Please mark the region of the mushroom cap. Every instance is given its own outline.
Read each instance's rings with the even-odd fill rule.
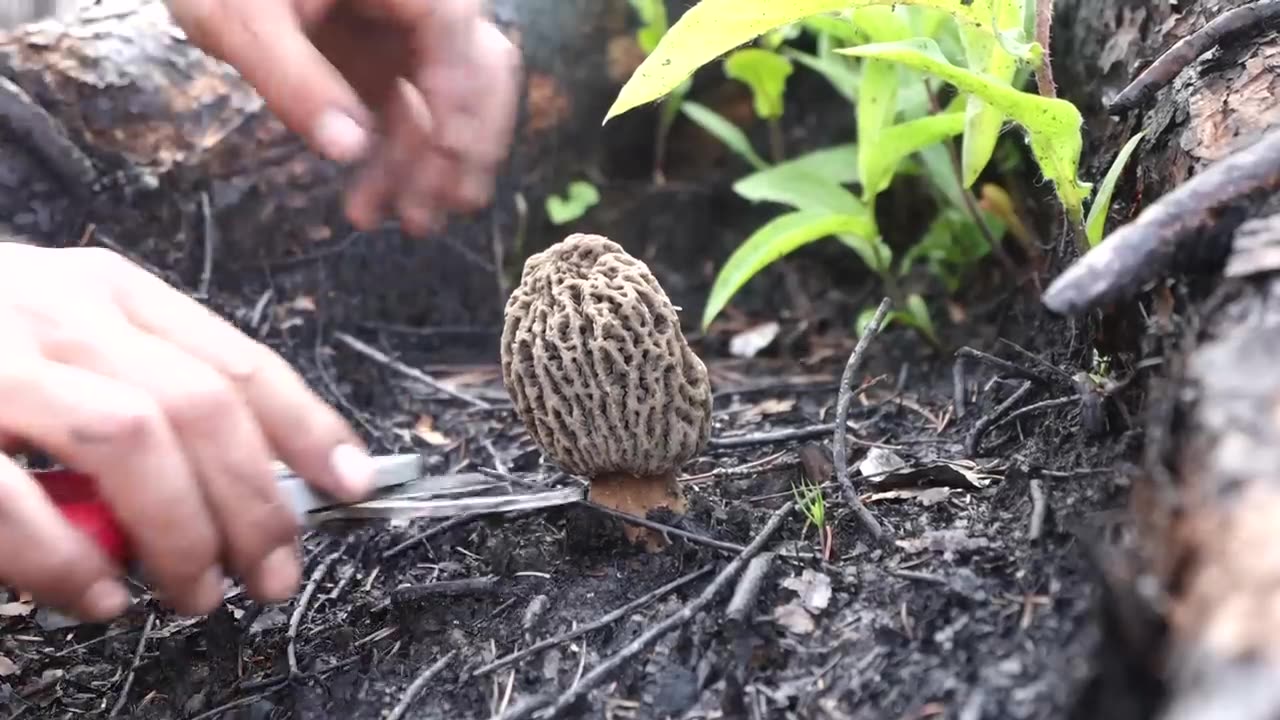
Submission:
[[[567,472],[590,477],[612,472],[643,476],[670,474],[702,450],[710,437],[711,393],[706,368],[685,340],[675,308],[646,265],[609,239],[598,235],[574,234],[526,260],[521,281],[507,302],[501,348],[503,379],[519,417],[550,459]]]

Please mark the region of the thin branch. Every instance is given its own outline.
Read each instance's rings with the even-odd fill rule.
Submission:
[[[400,701],[391,712],[387,715],[385,720],[398,720],[405,715],[413,702],[433,678],[439,674],[456,655],[457,650],[451,650],[421,673],[408,687]]]
[[[501,669],[554,646],[562,644],[604,627],[707,574],[713,569],[714,565],[708,565],[700,569],[685,575],[642,596],[614,610],[600,618],[576,629],[538,642],[523,650],[506,655],[472,672],[473,677],[478,677]]]
[[[458,391],[452,388],[424,372],[409,366],[395,359],[365,343],[343,332],[335,332],[334,337],[352,349],[381,364],[399,373],[424,384],[447,395],[481,409],[491,409],[492,405],[482,400]]]
[[[540,714],[544,719],[557,716],[611,676],[623,665],[655,643],[663,636],[690,621],[705,609],[719,593],[766,544],[795,506],[794,501],[788,501],[773,514],[755,539],[710,582],[697,597],[679,610],[651,627],[584,676],[569,689],[553,700],[544,697],[523,703],[502,716],[503,720],[515,720],[526,717],[550,703]]]
[[[312,597],[319,582],[328,571],[330,567],[342,554],[348,543],[344,543],[340,548],[323,559],[313,571],[303,592],[299,598],[289,623],[287,634],[288,643],[287,650],[288,665],[291,676],[300,675],[296,655],[296,639],[300,623],[305,615]]]
[[[147,640],[155,621],[156,616],[153,612],[148,615],[143,627],[128,671],[118,697],[107,718],[115,718],[126,704]]]
[[[842,489],[845,499],[865,529],[877,540],[884,539],[884,531],[880,524],[862,503],[848,476],[847,436],[845,429],[853,393],[854,377],[862,363],[864,354],[871,341],[879,332],[890,307],[890,300],[887,296],[881,302],[874,316],[856,345],[844,368],[837,403],[836,431],[833,437],[833,452],[836,478]]]

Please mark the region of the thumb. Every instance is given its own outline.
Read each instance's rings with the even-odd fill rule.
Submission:
[[[287,128],[301,136],[317,151],[337,162],[350,163],[362,157],[370,144],[371,114],[352,87],[307,37],[290,3],[277,1],[259,2],[252,0],[169,0],[170,12],[192,42],[208,53],[233,66],[260,94],[269,108]]]

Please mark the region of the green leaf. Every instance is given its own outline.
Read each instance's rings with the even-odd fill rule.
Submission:
[[[954,85],[963,92],[978,96],[1022,126],[1027,133],[1031,148],[1045,177],[1053,182],[1072,222],[1079,223],[1083,218],[1083,202],[1093,187],[1078,180],[1077,170],[1082,150],[1082,115],[1070,102],[1059,98],[1045,98],[1033,93],[1023,92],[949,63],[932,40],[918,38],[899,42],[867,45],[836,51],[851,56],[897,61],[916,69],[933,74]]]
[[[545,201],[545,209],[551,222],[556,225],[563,225],[578,219],[599,202],[600,198],[598,191],[591,183],[584,181],[573,181],[568,186],[563,196],[549,195]]]
[[[690,100],[686,100],[680,104],[680,109],[686,116],[720,141],[758,170],[770,166],[755,151],[750,141],[742,130],[719,114],[703,105]]]
[[[924,261],[928,265],[930,272],[940,279],[950,292],[956,292],[964,275],[990,253],[991,247],[981,229],[967,213],[956,206],[946,208],[936,216],[921,240],[909,249],[900,262],[898,271],[899,275],[906,275],[917,262]],[[995,238],[1003,237],[1005,229],[1000,219],[991,213],[981,211],[984,222]]]
[[[940,344],[927,306],[923,298],[917,294],[911,294],[907,299],[906,307],[901,311],[899,311],[900,317],[907,324],[919,331],[928,340],[935,345]]]
[[[1006,115],[999,109],[989,104],[980,95],[970,94],[967,98],[965,133],[962,139],[961,160],[963,183],[966,188],[971,187],[988,164],[994,152]],[[975,73],[983,74],[1006,85],[1011,85],[1018,66],[1018,58],[1008,52],[992,33],[965,26],[960,32],[964,43],[968,68]],[[998,29],[1002,32],[1011,28],[1020,33],[1022,19],[1022,6],[1018,0],[996,0],[999,6]]]
[[[782,52],[794,61],[821,75],[850,103],[857,103],[861,77],[858,70],[847,58],[833,54],[823,55],[813,55],[787,47]]]
[[[1100,184],[1096,195],[1091,204],[1086,224],[1086,236],[1091,247],[1098,245],[1102,240],[1106,221],[1115,187],[1130,157],[1145,134],[1145,131],[1140,131],[1126,142]]]
[[[640,19],[641,25],[636,34],[638,44],[646,55],[650,53],[656,48],[662,37],[668,31],[668,19],[664,0],[630,0],[630,4],[636,12]]]
[[[900,163],[908,156],[926,147],[959,134],[964,130],[966,117],[963,113],[949,112],[916,119],[895,125],[883,130],[873,141],[860,145],[864,150],[861,157],[861,180],[863,187],[863,201],[869,204],[890,185]]]
[[[851,8],[899,4],[901,0],[707,0],[700,0],[676,21],[623,87],[604,118],[604,122],[624,112],[660,98],[670,92],[702,66],[776,28],[817,15]],[[959,22],[977,26],[989,26],[991,17],[990,0],[909,0],[909,4],[929,7],[948,12]]]
[[[841,234],[865,237],[874,236],[874,225],[868,215],[848,215],[809,210],[801,210],[779,216],[758,229],[731,255],[716,277],[702,319],[702,325],[705,330],[741,287],[765,267],[801,247],[832,235]]]
[[[734,183],[733,188],[736,194],[751,202],[774,202],[787,205],[799,210],[822,210],[833,213],[857,215],[867,212],[866,207],[854,194],[842,186],[857,181],[857,145],[847,144],[817,150],[743,177]]]
[[[776,52],[759,48],[745,48],[733,52],[724,60],[724,68],[727,76],[748,85],[752,92],[754,109],[758,117],[765,119],[775,119],[782,116],[784,109],[784,97],[787,79],[793,73],[793,65],[788,58]]]

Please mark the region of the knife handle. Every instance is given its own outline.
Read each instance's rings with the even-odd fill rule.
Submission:
[[[66,520],[74,527],[89,537],[91,541],[113,561],[125,568],[130,564],[131,556],[130,542],[111,509],[98,492],[95,479],[91,476],[68,469],[27,471],[43,489]]]

